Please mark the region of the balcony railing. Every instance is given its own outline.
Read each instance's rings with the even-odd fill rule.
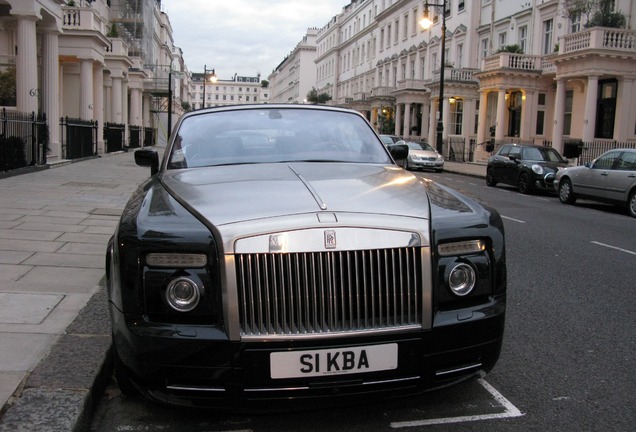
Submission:
[[[497,53],[484,59],[482,70],[487,71],[501,69],[524,70],[524,71],[533,70],[540,71],[541,61],[541,56],[522,54],[503,52]]]
[[[477,82],[477,79],[472,75],[477,71],[476,69],[460,68],[454,68],[448,67],[444,69],[444,81],[456,81],[473,82]],[[440,77],[440,71],[439,69],[433,72],[433,82],[439,81]]]
[[[87,30],[105,33],[104,21],[99,16],[96,10],[90,7],[62,7],[63,15],[63,29],[67,31],[70,30]]]
[[[372,88],[372,92],[371,97],[378,96],[392,96],[391,94],[395,89],[392,87],[383,86],[379,87]]]
[[[424,90],[426,86],[427,81],[423,80],[413,79],[407,79],[398,81],[397,86],[397,90],[405,90],[409,89],[414,90]]]
[[[598,49],[609,50],[628,53],[636,53],[636,31],[623,29],[596,27],[568,35],[561,38],[561,42],[559,46],[559,54],[565,54],[588,49]]]

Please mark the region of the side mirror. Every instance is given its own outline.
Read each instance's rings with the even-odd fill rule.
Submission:
[[[404,144],[393,144],[395,145],[390,145],[386,147],[388,148],[390,153],[394,160],[400,160],[405,159],[408,157],[409,149],[408,145]]]
[[[135,151],[134,155],[136,164],[140,166],[151,167],[151,175],[155,175],[159,170],[159,158],[158,154],[156,150],[146,149],[142,149]]]

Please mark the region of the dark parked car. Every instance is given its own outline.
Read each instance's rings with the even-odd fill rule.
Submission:
[[[506,302],[506,268],[504,232],[500,214],[446,187],[421,179],[397,166],[365,118],[355,111],[320,106],[271,104],[213,108],[189,112],[180,119],[160,161],[155,149],[139,149],[134,156],[139,165],[150,167],[151,177],[136,190],[125,208],[105,257],[116,379],[123,393],[133,394],[138,391],[152,399],[172,404],[203,405],[240,409],[289,406],[295,401],[339,401],[410,393],[443,386],[489,371],[496,364],[502,343]],[[404,149],[396,146],[396,157],[405,157]]]
[[[584,198],[625,206],[632,217],[636,217],[636,149],[615,149],[607,152],[584,166],[572,167],[561,170],[557,173],[554,186],[558,193],[561,202],[567,204],[574,204],[577,198]]]
[[[403,139],[398,136],[394,135],[381,134],[380,137],[382,141],[385,145],[389,145],[397,143],[397,142],[402,140]]]
[[[486,179],[487,185],[493,187],[500,183],[516,186],[522,194],[526,194],[538,190],[553,192],[553,183],[557,170],[567,166],[567,162],[554,148],[530,145],[506,144],[501,147],[495,154],[488,159]]]

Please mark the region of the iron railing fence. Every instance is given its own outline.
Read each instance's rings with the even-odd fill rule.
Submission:
[[[105,141],[105,149],[106,153],[109,153],[119,151],[123,151],[125,142],[126,126],[125,124],[109,122],[106,122],[104,125],[103,137]]]
[[[97,156],[98,152],[97,145],[97,138],[98,122],[91,120],[85,120],[66,117],[62,117],[60,121],[61,129],[61,135],[62,157],[65,159],[78,159],[93,156]]]
[[[42,165],[46,164],[47,153],[49,141],[49,132],[45,113],[26,113],[9,110],[3,108],[0,115],[0,171],[10,171],[28,166]]]

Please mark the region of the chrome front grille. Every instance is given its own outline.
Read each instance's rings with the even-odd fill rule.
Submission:
[[[298,336],[394,329],[422,325],[422,293],[423,289],[422,250],[417,246],[392,249],[298,253],[261,253],[236,255],[236,266],[241,332],[241,336]]]

